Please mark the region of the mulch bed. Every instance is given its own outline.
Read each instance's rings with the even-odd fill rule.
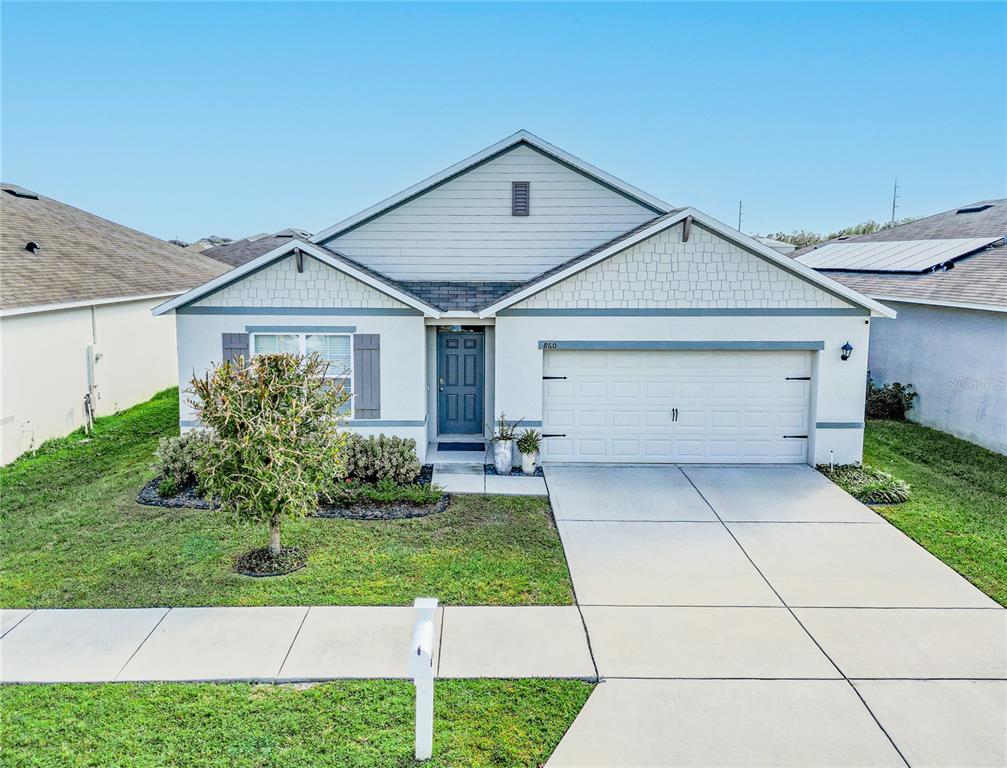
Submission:
[[[269,552],[268,548],[264,547],[251,550],[237,557],[234,564],[234,571],[242,575],[254,577],[264,577],[285,575],[304,568],[307,562],[307,556],[301,549],[294,547],[282,547],[279,556],[274,558]]]
[[[210,509],[216,506],[196,494],[196,483],[188,484],[176,495],[169,497],[162,497],[158,492],[158,488],[161,478],[157,477],[144,486],[140,491],[136,499],[139,504],[169,508],[181,508]]]
[[[312,517],[363,520],[389,520],[415,518],[442,512],[446,509],[450,499],[449,495],[445,494],[434,504],[418,505],[398,502],[388,504],[362,503],[347,507],[326,506],[319,509]],[[137,497],[137,502],[144,505],[172,508],[212,509],[216,506],[197,495],[195,484],[188,485],[173,497],[162,497],[157,491],[161,478],[157,477],[142,488]],[[426,464],[421,467],[421,471],[413,483],[427,485],[432,484],[433,464]]]
[[[346,507],[337,507],[333,506],[320,508],[312,517],[360,520],[392,520],[422,517],[442,512],[447,508],[450,498],[449,494],[443,494],[437,502],[432,504],[420,505],[396,502],[386,504],[368,503],[361,503]]]
[[[507,476],[536,477],[544,477],[544,473],[541,466],[536,466],[535,472],[531,475],[525,475],[520,467],[513,467]],[[493,464],[484,464],[484,475],[499,475]]]

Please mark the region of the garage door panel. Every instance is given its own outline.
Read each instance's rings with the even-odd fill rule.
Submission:
[[[612,425],[614,428],[629,427],[637,427],[640,423],[640,414],[636,411],[612,411]]]
[[[809,376],[813,359],[807,352],[642,352],[565,350],[546,352],[544,369],[547,376],[566,376],[565,380],[547,380],[544,386],[543,431],[564,437],[548,437],[542,454],[546,461],[697,462],[804,462],[807,448],[806,439],[785,439],[784,435],[807,435],[809,426],[810,381],[786,381],[786,376]]]

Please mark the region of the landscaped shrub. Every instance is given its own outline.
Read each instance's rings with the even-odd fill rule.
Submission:
[[[417,457],[415,440],[383,435],[365,437],[357,434],[349,434],[343,452],[343,478],[362,483],[376,483],[387,480],[399,485],[412,484],[421,472],[421,465]]]
[[[406,504],[419,506],[436,503],[443,494],[443,489],[439,486],[418,483],[398,484],[387,478],[374,484],[362,483],[351,480],[333,484],[323,495],[323,500],[330,506],[349,507],[359,504]]]
[[[269,524],[269,556],[281,567],[291,560],[281,556],[280,527],[284,517],[310,515],[317,510],[319,494],[328,484],[333,474],[340,474],[345,433],[341,429],[340,415],[350,395],[339,387],[331,387],[325,375],[329,365],[316,355],[269,354],[254,357],[249,364],[225,362],[204,377],[192,379],[190,393],[201,422],[214,431],[201,470],[206,491],[226,509],[240,518]]]
[[[869,465],[837,465],[831,468],[827,465],[819,465],[817,469],[848,493],[864,503],[902,503],[910,499],[910,486],[905,482]]]
[[[209,432],[202,430],[192,430],[179,436],[161,438],[158,447],[155,451],[155,461],[152,468],[162,477],[157,490],[161,496],[172,496],[192,483],[199,484],[199,473],[202,459],[212,438]]]
[[[913,401],[919,395],[913,390],[912,385],[906,385],[896,382],[879,387],[869,380],[867,389],[866,404],[866,418],[905,420],[906,413],[912,405]]]

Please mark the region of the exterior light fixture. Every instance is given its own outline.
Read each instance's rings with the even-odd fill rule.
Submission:
[[[853,350],[853,346],[847,341],[841,348],[841,360],[845,361],[849,360]]]

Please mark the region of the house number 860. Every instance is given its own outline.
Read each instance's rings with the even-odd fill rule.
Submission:
[[[543,342],[543,350],[553,350],[557,348],[557,342],[550,342],[546,341],[548,342]]]

